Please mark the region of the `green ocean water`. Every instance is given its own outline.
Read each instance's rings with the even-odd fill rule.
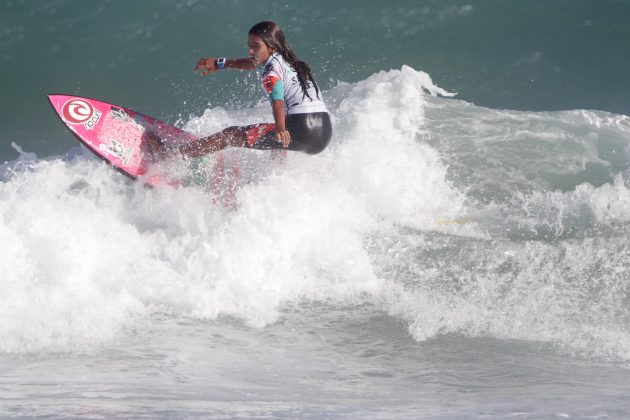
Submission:
[[[429,73],[436,84],[458,94],[457,98],[487,107],[532,110],[595,109],[630,115],[630,24],[630,1],[498,0],[475,1],[409,0],[386,2],[368,0],[318,1],[231,1],[157,0],[149,1],[7,0],[0,3],[0,159],[12,159],[17,155],[10,145],[12,141],[41,157],[62,153],[75,144],[73,138],[61,127],[45,99],[46,93],[71,93],[117,103],[163,119],[170,123],[183,122],[212,106],[238,108],[263,100],[255,75],[231,72],[202,78],[191,72],[198,57],[209,55],[235,57],[246,55],[246,34],[251,25],[261,20],[275,20],[282,26],[294,51],[310,64],[324,91],[341,82],[358,82],[381,70],[400,69],[403,64]]]

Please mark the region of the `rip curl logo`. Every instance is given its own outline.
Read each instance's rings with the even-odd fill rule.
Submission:
[[[126,147],[122,144],[114,139],[109,139],[110,143],[108,144],[101,143],[98,149],[110,155],[117,157],[122,161],[124,165],[128,165],[129,158],[131,154],[132,150],[130,147]]]
[[[83,124],[86,129],[92,129],[99,120],[102,114],[99,110],[95,109],[89,102],[82,99],[74,98],[65,102],[62,108],[62,116],[65,121],[70,124]]]
[[[94,109],[92,105],[88,102],[84,100],[75,98],[70,100],[66,101],[62,108],[62,114],[65,121],[72,124],[79,124],[83,123],[87,121],[92,117],[94,113]]]

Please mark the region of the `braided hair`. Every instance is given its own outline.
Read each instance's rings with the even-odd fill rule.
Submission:
[[[249,30],[249,34],[259,37],[267,46],[282,55],[285,61],[290,64],[292,68],[296,71],[300,85],[304,94],[310,99],[312,99],[308,93],[308,88],[314,86],[319,99],[319,88],[313,78],[309,65],[305,62],[298,59],[298,58],[288,45],[281,29],[276,23],[269,21],[264,21],[256,24]]]

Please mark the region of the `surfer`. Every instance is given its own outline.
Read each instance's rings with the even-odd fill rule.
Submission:
[[[320,90],[312,75],[309,65],[298,58],[288,45],[281,29],[275,22],[263,21],[253,26],[248,33],[249,57],[232,59],[208,57],[201,58],[197,63],[194,71],[200,71],[202,76],[226,69],[255,70],[258,66],[262,66],[262,84],[271,102],[274,124],[266,123],[244,126],[232,126],[212,135],[184,145],[177,146],[176,151],[185,156],[195,157],[215,152],[228,147],[247,147],[257,149],[282,149],[314,154],[322,152],[329,144],[332,133],[331,121]],[[150,149],[160,154],[170,154],[155,136],[149,139]]]

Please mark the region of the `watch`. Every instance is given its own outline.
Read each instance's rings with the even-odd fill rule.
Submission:
[[[223,57],[217,59],[216,62],[218,69],[222,70],[225,69],[226,60],[227,59]]]

